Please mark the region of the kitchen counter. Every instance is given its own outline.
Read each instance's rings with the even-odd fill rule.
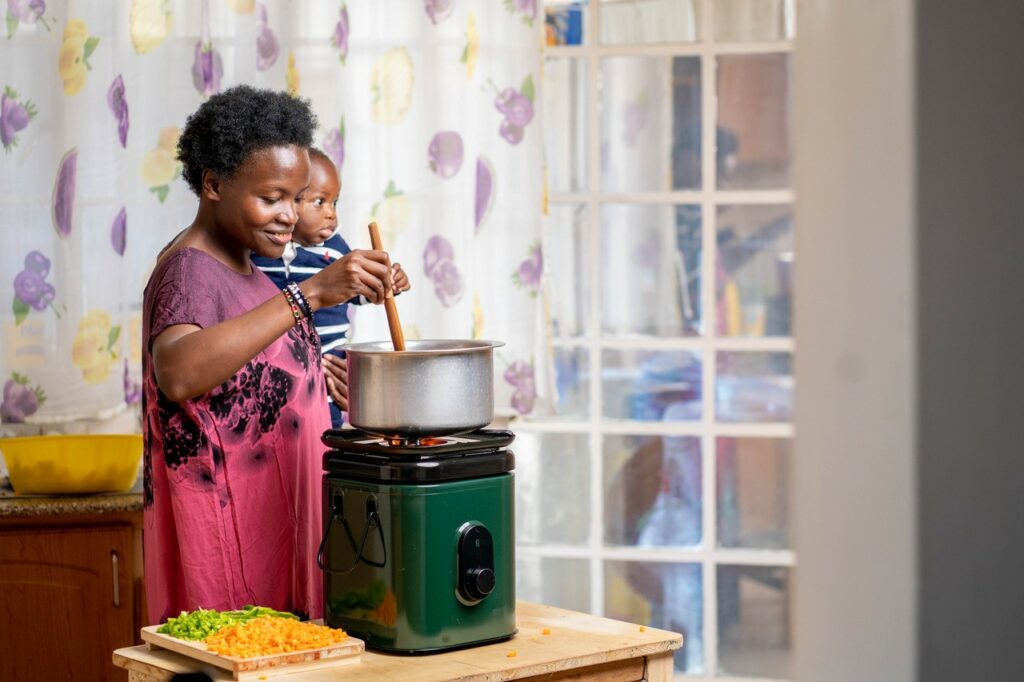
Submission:
[[[25,517],[71,515],[88,515],[125,512],[139,512],[143,509],[142,478],[141,472],[131,490],[125,492],[76,495],[23,495],[13,492],[6,478],[0,480],[0,517]]]
[[[683,638],[679,634],[538,604],[517,602],[517,634],[509,641],[432,655],[406,656],[366,651],[357,663],[337,664],[326,662],[320,670],[304,670],[300,679],[314,682],[386,680],[408,682],[439,682],[443,680],[458,680],[462,682],[493,682],[512,679],[651,681],[668,682],[673,678],[673,651],[681,646]],[[189,658],[169,651],[137,646],[113,651],[114,664],[129,671],[130,682],[169,680],[176,674],[204,671],[217,681],[233,679],[226,671],[212,670]],[[268,679],[297,679],[264,671]]]

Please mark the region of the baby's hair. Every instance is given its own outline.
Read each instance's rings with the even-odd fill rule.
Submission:
[[[314,147],[310,147],[308,151],[311,160],[318,159],[326,162],[330,164],[335,167],[335,171],[337,169],[332,159],[324,152],[318,148]]]
[[[206,168],[222,176],[229,177],[257,150],[269,147],[288,146],[310,147],[317,124],[316,117],[307,101],[280,92],[240,85],[208,98],[188,119],[178,142],[177,159],[182,162],[184,179],[198,196],[201,192],[202,174]]]

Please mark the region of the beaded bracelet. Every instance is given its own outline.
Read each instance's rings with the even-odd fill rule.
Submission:
[[[296,282],[290,282],[285,286],[291,293],[296,302],[301,306],[306,317],[312,319],[313,317],[313,312],[309,303]]]
[[[295,324],[298,325],[305,316],[303,311],[299,304],[294,299],[291,293],[288,289],[284,289],[282,292],[288,302],[291,311],[295,319]]]

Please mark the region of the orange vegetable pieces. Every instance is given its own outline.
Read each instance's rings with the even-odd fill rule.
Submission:
[[[548,628],[544,628],[541,633],[541,634],[546,636],[551,634],[551,630]]]
[[[208,636],[204,641],[210,650],[221,655],[245,658],[281,653],[324,648],[337,644],[345,640],[348,635],[342,630],[286,618],[262,616],[240,624],[224,628]]]
[[[514,650],[510,650],[506,655],[507,658],[513,658],[517,656],[517,652]]]

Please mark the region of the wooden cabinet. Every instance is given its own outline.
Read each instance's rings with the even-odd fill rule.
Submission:
[[[126,680],[125,673],[112,665],[111,651],[135,643],[142,622],[141,565],[141,513],[120,513],[107,515],[4,519],[0,527],[0,646],[0,680]]]

